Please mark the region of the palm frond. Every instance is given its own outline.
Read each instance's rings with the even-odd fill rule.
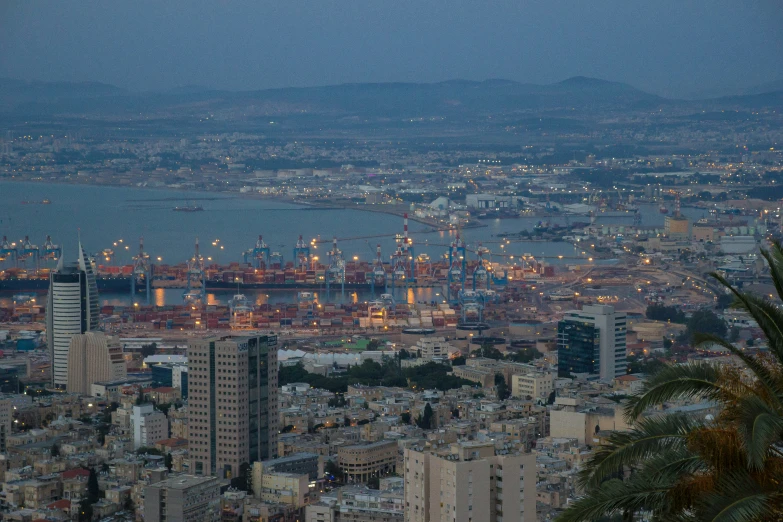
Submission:
[[[744,522],[770,519],[783,497],[783,492],[776,488],[767,487],[757,482],[748,472],[739,471],[723,476],[715,492],[705,496],[698,509],[700,520],[711,522]]]
[[[783,312],[773,303],[767,299],[756,295],[740,291],[718,273],[709,274],[732,293],[733,293],[737,301],[737,306],[745,310],[752,316],[764,333],[769,345],[770,352],[774,354],[778,362],[783,364]]]
[[[642,510],[647,511],[665,511],[668,505],[667,495],[676,482],[675,477],[670,474],[660,474],[656,477],[648,475],[638,475],[625,482],[615,479],[605,482],[596,490],[572,503],[556,520],[556,522],[592,522],[604,516],[609,516],[629,511],[634,512]]]
[[[625,432],[614,432],[608,436],[605,443],[597,447],[583,469],[578,478],[579,484],[586,489],[595,488],[604,480],[621,472],[624,467],[633,466],[644,460],[668,450],[674,450],[687,445],[688,433],[700,425],[685,415],[659,415],[640,420],[632,430]]]
[[[749,355],[737,348],[727,341],[717,336],[710,334],[696,334],[694,343],[700,346],[709,345],[716,345],[721,346],[741,360],[755,376],[759,384],[763,386],[769,398],[775,402],[778,407],[783,408],[783,389],[781,389],[781,380],[771,370],[771,369],[760,360]]]
[[[783,434],[783,417],[758,396],[752,395],[743,399],[740,404],[740,419],[739,430],[742,435],[749,468],[760,471],[764,466],[773,444],[779,443]]]
[[[684,365],[668,365],[660,370],[648,379],[640,393],[631,397],[625,411],[627,419],[632,421],[652,406],[659,405],[676,398],[684,399],[705,398],[716,400],[720,397],[721,389],[719,383],[720,371],[717,366],[707,363],[691,363]]]

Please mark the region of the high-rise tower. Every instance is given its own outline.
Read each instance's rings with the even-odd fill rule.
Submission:
[[[227,478],[237,477],[242,465],[277,457],[278,410],[277,401],[277,336],[230,336],[212,337],[191,341],[188,348],[188,382],[189,438],[192,472],[198,475],[209,475]]]
[[[78,258],[75,262],[65,263],[62,255],[56,268],[50,275],[49,292],[47,300],[47,344],[50,354],[54,387],[65,389],[68,381],[68,356],[71,336],[97,330],[99,326],[99,304],[94,262],[88,256],[79,242]]]

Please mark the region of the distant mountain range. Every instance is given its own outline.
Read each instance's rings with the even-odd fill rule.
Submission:
[[[289,115],[301,117],[356,118],[416,118],[449,117],[458,119],[489,115],[572,109],[601,111],[651,108],[660,105],[701,103],[706,106],[757,107],[759,103],[777,106],[783,104],[783,81],[748,89],[738,95],[706,100],[689,101],[673,100],[650,94],[626,84],[585,77],[576,77],[544,86],[499,79],[480,81],[453,80],[436,83],[386,83],[346,84],[317,87],[271,89],[252,91],[224,91],[192,86],[161,92],[133,92],[107,84],[25,81],[0,78],[0,112],[17,115],[60,116],[86,115],[105,116],[119,116],[142,113],[161,116],[205,114],[214,111],[222,113],[226,118]]]

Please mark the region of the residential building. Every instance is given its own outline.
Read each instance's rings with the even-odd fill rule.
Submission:
[[[536,460],[533,454],[525,454],[496,456],[493,443],[472,443],[455,443],[443,448],[409,449],[404,450],[405,520],[411,522],[459,521],[470,522],[534,522],[536,518]]]
[[[56,388],[66,389],[68,380],[68,354],[71,336],[97,330],[99,325],[99,304],[94,262],[87,255],[79,242],[77,262],[66,264],[62,255],[56,269],[50,273],[49,291],[47,302],[47,345],[49,349],[52,368],[53,383]]]
[[[253,463],[253,481],[260,481],[262,473],[270,473],[275,472],[299,474],[305,474],[309,476],[310,480],[314,480],[323,475],[319,461],[319,455],[312,453],[297,453],[283,457]]]
[[[88,332],[72,336],[69,344],[68,359],[67,392],[85,395],[90,395],[93,383],[126,378],[127,374],[126,367],[121,346],[102,332]]]
[[[6,453],[8,445],[8,437],[12,434],[13,410],[15,407],[11,398],[6,396],[7,397],[0,398],[0,453]]]
[[[398,455],[397,442],[393,441],[380,441],[375,443],[345,446],[338,448],[338,464],[349,480],[356,482],[365,482],[374,476],[381,477],[395,472]]]
[[[378,490],[368,489],[364,487],[348,486],[338,490],[336,501],[308,505],[305,514],[305,522],[404,522],[404,493],[402,488],[386,488],[382,487]]]
[[[525,374],[516,374],[511,376],[511,390],[512,396],[520,398],[527,396],[545,399],[554,391],[554,379],[552,373],[538,372],[533,372]]]
[[[277,351],[277,336],[220,336],[191,341],[188,350],[189,372],[189,422],[188,426],[191,457],[195,474],[230,478],[239,475],[241,465],[277,457],[278,412]]]
[[[169,438],[168,429],[168,421],[166,416],[163,412],[156,410],[152,404],[143,404],[134,406],[130,421],[133,431],[134,448],[146,447],[153,446],[156,442]]]
[[[567,377],[573,374],[597,374],[601,380],[610,381],[616,377],[626,373],[626,339],[627,327],[626,314],[616,312],[612,306],[600,305],[585,305],[582,310],[569,311],[564,314],[563,320],[558,323],[558,376]]]
[[[460,352],[457,348],[453,347],[446,341],[444,337],[423,337],[418,340],[416,345],[410,348],[420,353],[420,359],[427,361],[443,361],[448,359],[452,353],[456,353]]]
[[[267,472],[261,474],[260,480],[255,480],[255,475],[252,483],[254,497],[262,500],[266,502],[288,504],[296,508],[302,508],[309,503],[309,486],[310,480],[308,474],[299,474],[279,472]]]
[[[144,522],[188,522],[192,521],[209,522],[220,520],[220,484],[218,479],[214,477],[198,477],[190,475],[182,475],[149,485],[144,490]]]

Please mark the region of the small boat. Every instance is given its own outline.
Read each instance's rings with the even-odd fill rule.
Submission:
[[[668,207],[667,209],[664,205],[660,206],[659,210],[661,214],[668,214]]]
[[[201,205],[193,205],[177,206],[173,208],[174,211],[183,212],[194,212],[203,211],[204,209]]]

